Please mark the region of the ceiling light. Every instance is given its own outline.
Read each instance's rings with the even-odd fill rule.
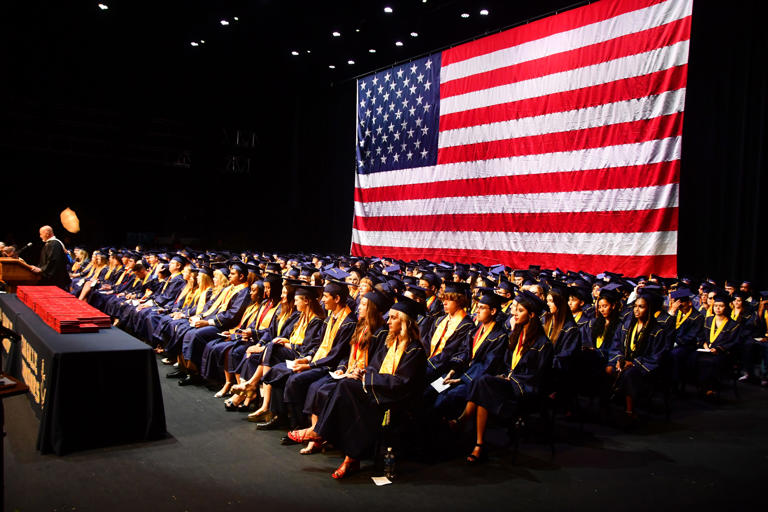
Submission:
[[[347,63],[350,65],[354,65],[355,63],[355,61],[350,59],[349,61],[348,59]]]
[[[403,46],[403,45],[402,41],[397,41],[396,40],[395,45],[399,47]]]
[[[361,31],[359,30],[361,29],[357,28],[355,30],[356,33],[358,33]]]
[[[190,44],[192,45],[190,46],[197,47],[198,45],[198,43],[194,41],[193,40]]]
[[[486,16],[490,13],[489,12],[487,9],[483,9],[479,11],[480,16],[481,15]]]
[[[393,11],[393,10],[390,6],[386,6],[385,8],[384,6],[384,12],[387,13],[392,13]]]
[[[226,26],[229,25],[229,21],[225,19],[223,19],[219,21],[222,26]]]
[[[329,67],[328,65],[329,69],[334,69],[337,67],[334,65],[329,65]]]
[[[412,37],[418,37],[418,33],[416,32],[411,32],[410,35]]]
[[[293,51],[291,51],[291,55],[296,56],[300,55],[299,54],[299,52],[295,50]]]
[[[376,50],[372,48],[368,50],[370,54],[371,53],[376,53]]]
[[[103,3],[99,3],[98,6],[101,10],[108,10],[109,8],[109,6],[108,5]]]
[[[468,13],[462,13],[461,16],[463,18],[469,18],[470,16],[470,14]]]
[[[205,40],[200,40],[200,44],[205,44]]]
[[[234,18],[233,16],[234,21],[239,21],[239,17],[235,16]]]
[[[335,37],[340,37],[341,35],[341,33],[337,31],[333,31],[335,32],[332,32],[332,36]]]
[[[311,54],[311,50],[306,50],[307,55],[308,54]]]

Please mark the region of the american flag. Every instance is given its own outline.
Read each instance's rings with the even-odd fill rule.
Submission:
[[[680,157],[692,4],[692,0],[605,0],[556,15],[361,78],[357,83],[357,164],[351,254],[510,265],[519,268],[532,264],[593,272],[609,269],[632,275],[651,273],[676,275]]]

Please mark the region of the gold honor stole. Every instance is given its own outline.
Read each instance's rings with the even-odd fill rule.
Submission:
[[[338,319],[332,316],[329,322],[329,325],[325,332],[323,340],[320,346],[314,356],[311,362],[315,362],[327,356],[332,348],[337,333],[346,316],[351,313],[350,308],[346,306],[339,314]]]
[[[522,355],[523,342],[525,330],[520,333],[520,335],[512,358],[511,365],[511,370],[514,370],[521,359]]]
[[[574,316],[574,321],[577,325],[581,318],[583,313],[584,312],[580,311],[575,315]]]
[[[630,338],[630,349],[633,353],[636,349],[636,336],[638,332],[638,325],[636,322],[632,330]]]
[[[735,311],[737,310],[732,310],[731,313],[731,319],[735,321],[738,321],[739,316],[739,312]]]
[[[368,348],[361,350],[359,348],[360,339],[368,332],[368,326],[366,326],[361,333],[357,341],[352,348],[347,366],[348,370],[355,368],[363,369],[367,366],[368,356]]]
[[[479,329],[478,330],[473,341],[472,356],[474,358],[477,351],[485,340],[490,332],[492,331],[495,325],[495,322],[491,322],[488,326],[484,326]]]
[[[211,314],[216,312],[221,304],[227,297],[234,285],[229,285],[221,290],[219,294],[213,304],[209,308],[209,309],[204,312],[202,316],[208,316]]]
[[[268,328],[275,313],[278,307],[279,303],[275,303],[272,307],[267,309],[263,311],[263,314],[259,321],[257,326],[259,330]]]
[[[676,323],[676,330],[680,328],[683,323],[688,319],[691,314],[693,310],[693,307],[688,313],[683,316],[681,311],[677,310]]]
[[[437,297],[434,295],[433,295],[426,301],[426,308],[428,312],[429,310]]]
[[[276,332],[277,336],[281,336],[280,335],[284,326],[286,322],[290,317],[291,315],[289,314],[285,314],[287,315],[283,315],[279,318]]]
[[[393,375],[396,371],[407,344],[408,340],[401,341],[399,339],[390,346],[386,355],[382,363],[378,373],[383,374],[388,374]]]
[[[232,299],[238,292],[246,287],[248,283],[243,283],[233,287],[230,291],[230,293],[226,296],[224,300],[221,304],[218,313],[222,313],[227,310],[228,306]]]
[[[116,286],[122,283],[123,279],[131,272],[129,269],[124,269],[122,273],[118,279],[115,284]]]
[[[260,304],[254,303],[247,307],[239,324],[238,323],[238,328],[248,325],[253,318],[258,313]]]
[[[181,272],[177,272],[173,274],[166,280],[166,281],[160,293],[164,293],[167,287],[173,278],[177,277],[176,276],[181,274]]]
[[[722,322],[719,328],[716,328],[716,322],[713,318],[710,329],[710,333],[709,337],[710,345],[717,339],[728,322],[727,318],[724,322]]]
[[[446,342],[452,335],[456,328],[463,318],[457,315],[454,319],[447,315],[440,323],[436,329],[431,340],[430,358],[440,354],[444,348]]]
[[[289,340],[291,345],[298,346],[303,344],[304,339],[307,327],[311,321],[316,315],[312,314],[307,315],[302,315],[302,316],[298,324],[294,329],[290,336]]]

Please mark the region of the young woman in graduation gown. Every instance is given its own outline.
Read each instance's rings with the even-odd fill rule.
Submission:
[[[721,291],[713,296],[712,311],[712,316],[706,317],[704,321],[704,330],[700,347],[696,354],[696,369],[698,386],[705,391],[706,396],[714,395],[716,386],[727,365],[733,363],[733,357],[740,344],[740,323],[730,318],[730,297]]]
[[[484,437],[489,415],[505,418],[512,418],[527,401],[534,400],[540,395],[542,382],[552,366],[553,348],[543,331],[540,316],[545,307],[545,303],[533,293],[526,290],[516,296],[517,308],[512,314],[514,321],[514,326],[509,338],[509,345],[504,360],[489,373],[474,381],[470,389],[467,403],[461,415],[450,423],[455,428],[465,422],[474,420],[476,429],[476,442],[473,450],[467,457],[467,463],[476,463],[485,457]]]
[[[385,341],[388,334],[388,328],[383,317],[384,312],[388,311],[393,302],[389,297],[379,290],[371,289],[361,297],[358,306],[358,320],[356,329],[350,340],[350,354],[348,359],[340,364],[334,372],[323,377],[310,385],[304,405],[303,413],[311,418],[311,425],[307,428],[289,432],[287,437],[290,442],[284,442],[284,444],[308,443],[307,447],[301,450],[300,454],[312,454],[321,446],[321,441],[315,430],[318,418],[339,381],[344,378],[354,378],[368,366],[369,359]]]
[[[647,393],[650,389],[663,355],[668,350],[666,330],[657,322],[652,305],[656,299],[641,292],[633,303],[633,317],[617,332],[611,352],[609,362],[605,369],[606,373],[613,381],[613,392],[618,396],[623,396],[625,400],[625,413],[631,417],[635,416],[634,405],[639,397]]]
[[[477,300],[476,313],[478,326],[470,332],[463,345],[450,360],[450,369],[445,376],[444,383],[451,386],[439,393],[427,381],[424,408],[432,407],[433,411],[431,415],[436,418],[452,418],[457,416],[465,406],[470,388],[473,382],[489,372],[492,366],[502,359],[508,344],[508,338],[504,325],[505,316],[501,311],[501,303],[502,297],[492,292],[480,294]]]
[[[703,334],[704,314],[695,309],[692,302],[693,293],[687,289],[680,288],[671,293],[668,312],[675,322],[675,341],[670,353],[672,364],[672,382],[684,384],[690,380],[695,360],[695,354]]]
[[[597,395],[607,398],[609,390],[609,380],[605,372],[614,338],[617,332],[620,332],[620,296],[616,290],[603,287],[599,292],[596,307],[596,314],[581,329],[582,350],[577,364],[578,386],[580,391],[592,396]]]
[[[426,356],[420,341],[416,320],[422,306],[410,299],[401,296],[389,311],[388,322],[389,331],[385,342],[377,351],[365,371],[357,371],[347,378],[341,379],[319,417],[315,430],[321,438],[330,442],[344,453],[345,458],[341,465],[331,474],[333,478],[340,479],[359,469],[361,459],[370,453],[377,437],[386,411],[412,407],[423,391]]]
[[[581,336],[568,305],[567,290],[554,286],[546,295],[547,311],[544,316],[543,325],[545,334],[553,345],[553,365],[548,389],[559,402],[569,404],[575,397],[574,390],[577,378],[575,374],[577,361],[581,351]]]
[[[424,347],[428,357],[426,378],[427,382],[431,382],[448,372],[450,368],[450,361],[462,345],[466,344],[466,339],[475,328],[473,321],[466,311],[469,299],[469,286],[465,283],[450,282],[445,284],[445,292],[441,296],[445,314],[434,322],[424,343]]]

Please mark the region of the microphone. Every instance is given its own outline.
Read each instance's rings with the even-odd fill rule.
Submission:
[[[32,242],[29,242],[22,248],[18,251],[18,255],[21,255],[21,253],[30,248],[33,244]]]

